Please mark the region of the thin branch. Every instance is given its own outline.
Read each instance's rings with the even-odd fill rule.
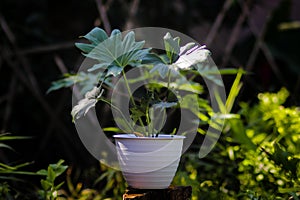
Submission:
[[[131,5],[129,10],[129,14],[128,19],[124,27],[125,27],[124,30],[129,30],[133,28],[134,26],[134,21],[136,14],[138,10],[138,5],[139,7],[140,0],[133,0],[132,4]]]
[[[72,42],[66,42],[57,44],[41,46],[25,49],[20,49],[18,53],[23,56],[33,54],[39,54],[48,52],[53,51],[62,50],[67,49],[75,47],[74,46],[75,41],[70,41]],[[9,57],[16,55],[13,53],[9,53],[4,56]]]
[[[265,22],[262,30],[259,35],[255,30],[257,30],[257,29],[253,24],[251,21],[252,20],[251,17],[248,17],[248,24],[251,31],[256,37],[256,41],[254,47],[248,60],[246,66],[246,70],[251,70],[253,67],[255,61],[259,52],[259,50],[262,50],[271,68],[278,79],[283,85],[287,85],[287,84],[280,71],[279,68],[276,63],[271,52],[264,41],[264,38],[267,30],[268,20]],[[248,15],[246,16],[250,16],[250,12],[248,7],[246,4],[245,9],[245,13]]]
[[[42,107],[50,117],[50,120],[52,120],[55,122],[57,129],[63,134],[58,134],[59,137],[64,137],[60,139],[62,140],[60,141],[69,142],[70,142],[68,135],[68,131],[69,132],[62,122],[58,119],[56,114],[54,113],[52,109],[44,99],[42,95],[34,89],[28,81],[28,80],[25,76],[18,68],[18,64],[13,62],[9,59],[8,58],[4,58],[4,59],[7,64],[13,71],[17,78],[22,82],[25,87],[27,87],[32,94],[37,100],[41,105]],[[69,148],[66,149],[67,152],[68,150],[68,155],[74,156],[73,155],[73,154]]]
[[[104,26],[105,31],[109,34],[111,33],[111,27],[110,23],[108,19],[106,7],[103,5],[102,0],[95,0],[97,5],[97,7],[99,14]]]
[[[56,56],[55,61],[56,59],[56,65],[57,63],[59,70],[62,72],[60,73],[65,73],[67,72],[67,68],[64,63],[62,59],[58,56]],[[78,89],[75,84],[75,86],[73,88],[69,88],[72,90],[72,94],[78,101],[81,97],[80,93]],[[94,116],[90,114],[92,113],[87,113],[86,117],[90,120],[91,124],[96,124],[100,123],[98,122],[97,118],[93,117]],[[51,132],[48,131],[46,134],[46,137],[50,137],[49,136]],[[57,113],[60,109],[62,105],[58,105]],[[52,128],[53,125],[52,124],[50,128]],[[105,112],[107,113],[108,112],[104,111]]]
[[[232,0],[226,0],[226,2],[224,4],[222,9],[219,13],[212,27],[209,32],[207,37],[205,41],[205,44],[208,46],[212,43],[222,23],[227,12],[231,6],[232,2]]]
[[[11,60],[6,59],[6,63],[7,63],[9,67],[11,67],[14,72],[17,76],[29,90],[33,95],[41,104],[42,106],[45,110],[51,117],[55,118],[57,117],[53,114],[52,110],[47,103],[40,94],[40,93],[35,90],[30,84],[23,73],[22,72],[18,70],[17,64],[12,62]],[[58,119],[57,121],[59,122]],[[61,124],[60,122],[59,124]]]
[[[261,44],[264,39],[266,32],[267,26],[267,22],[265,23],[264,24],[262,29],[259,35],[258,35],[256,31],[255,32],[256,27],[254,27],[254,26],[251,20],[252,20],[251,17],[248,17],[248,25],[250,30],[254,35],[256,38],[256,40],[254,46],[250,55],[247,62],[246,63],[246,70],[250,71],[253,69],[254,63],[259,52]],[[248,7],[246,6],[244,12],[248,15],[246,16],[250,16],[250,11]]]
[[[40,90],[37,82],[29,65],[28,61],[24,56],[19,53],[19,49],[17,45],[15,37],[8,25],[6,21],[0,13],[0,25],[2,28],[6,36],[9,40],[13,47],[13,49],[18,59],[22,65],[24,69],[27,74],[28,80],[30,81],[31,87],[33,87],[36,92],[40,92]]]
[[[27,72],[27,76],[18,69],[18,64],[9,59],[4,57],[5,60],[9,67],[11,67],[14,72],[19,79],[20,79],[33,95],[40,103],[42,107],[47,113],[50,117],[50,118],[54,120],[59,128],[63,130],[67,134],[68,132],[64,125],[58,120],[56,115],[53,113],[52,109],[43,97],[38,86],[38,84],[35,78],[25,57],[19,54],[19,50],[17,45],[16,42],[15,37],[7,25],[7,24],[4,18],[3,18],[0,13],[0,24],[4,31],[6,35],[12,44],[16,53],[18,60],[23,66],[24,67],[26,72]],[[29,79],[26,78],[29,77]]]
[[[228,43],[226,46],[222,62],[222,66],[225,66],[227,63],[231,55],[231,53],[235,45],[238,38],[238,36],[242,27],[242,25],[244,22],[247,16],[247,12],[246,14],[245,10],[247,7],[247,2],[244,2],[243,9],[242,7],[242,12],[237,20]]]
[[[6,35],[7,36],[9,41],[14,44],[16,43],[16,41],[15,37],[12,32],[8,25],[1,14],[0,15],[0,25]]]
[[[64,63],[62,59],[57,55],[54,58],[55,62],[57,65],[57,66],[62,74],[64,74],[68,72],[67,68]],[[71,87],[71,91],[73,92],[72,96],[73,94],[78,101],[81,97],[80,92],[77,87],[73,87],[72,89]],[[92,115],[87,115],[87,116],[93,124],[99,123],[98,122],[98,121],[92,117],[90,116]]]
[[[45,100],[41,94],[38,84],[32,72],[27,60],[24,56],[19,53],[19,49],[16,43],[16,40],[14,35],[8,26],[4,18],[3,18],[0,13],[0,25],[13,47],[13,49],[18,59],[17,59],[21,64],[24,68],[27,74],[25,74],[18,69],[19,63],[14,62],[6,56],[4,58],[3,53],[3,52],[1,52],[1,56],[5,61],[9,67],[11,67],[14,72],[14,73],[29,90],[42,106],[42,107],[50,117],[50,119],[54,121],[58,130],[64,134],[62,134],[57,135],[60,137],[65,137],[60,140],[66,142],[70,142],[70,140],[68,140],[68,131],[60,120],[59,121],[56,115],[52,110],[52,109]],[[68,155],[73,156],[73,154],[69,148],[65,149],[64,150],[68,151]],[[4,52],[8,52],[9,51],[4,51]]]
[[[68,71],[63,61],[60,57],[61,56],[56,55],[55,54],[54,59],[55,62],[62,74],[64,74],[68,73]]]
[[[270,50],[267,46],[266,43],[263,42],[261,45],[261,48],[264,53],[265,56],[267,60],[270,65],[270,66],[274,73],[282,84],[286,86],[287,86],[287,84],[281,73],[277,64],[274,59],[272,54]]]

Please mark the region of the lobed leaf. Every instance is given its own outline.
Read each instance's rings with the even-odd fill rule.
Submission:
[[[88,69],[89,72],[97,70],[101,68],[109,68],[105,76],[118,76],[125,66],[130,65],[136,66],[136,65],[141,63],[142,58],[149,53],[149,49],[142,50],[144,45],[144,41],[135,42],[135,35],[132,31],[126,34],[122,41],[122,33],[118,30],[113,30],[109,38],[102,29],[96,28],[89,33],[84,36],[83,37],[89,40],[91,44],[80,43],[76,43],[76,46],[82,51],[84,56],[98,61],[99,62]]]
[[[93,29],[90,32],[83,36],[82,37],[88,40],[94,45],[96,45],[102,42],[108,38],[108,37],[105,31],[104,30],[97,27]]]
[[[180,41],[179,37],[177,37],[173,38],[169,32],[164,36],[163,40],[164,39],[165,50],[167,55],[169,59],[169,63],[171,64],[177,60],[180,50],[180,44],[179,46]]]

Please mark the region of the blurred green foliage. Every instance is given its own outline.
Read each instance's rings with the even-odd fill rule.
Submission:
[[[28,175],[37,175],[33,172],[27,171],[24,170],[24,168],[32,163],[28,162],[19,164],[13,164],[11,163],[7,164],[0,159],[0,199],[15,199],[19,196],[20,196],[23,191],[19,190],[20,189],[14,186],[18,184],[25,184],[25,180],[21,176]],[[29,137],[11,135],[10,133],[3,133],[1,134],[0,135],[0,149],[9,149],[10,151],[14,151],[14,150],[10,145],[6,144],[7,141],[24,139],[28,139]],[[29,189],[33,190],[32,189],[29,185],[29,187],[25,189],[25,191]]]
[[[269,200],[278,199],[299,198],[300,192],[300,110],[296,107],[285,107],[284,104],[288,97],[289,93],[284,87],[278,93],[260,93],[258,96],[259,102],[253,106],[248,103],[241,102],[239,112],[240,118],[230,119],[227,122],[227,126],[221,139],[212,152],[205,158],[201,160],[197,159],[196,153],[188,153],[183,156],[181,167],[174,180],[174,184],[193,185],[193,199],[264,199]],[[247,140],[241,140],[240,135],[246,136]]]
[[[237,117],[228,119],[222,136],[211,153],[203,159],[198,158],[198,144],[194,143],[188,152],[183,155],[179,168],[172,184],[177,185],[191,185],[193,189],[193,200],[210,199],[243,199],[262,200],[285,199],[299,199],[300,193],[300,111],[298,107],[286,107],[285,103],[289,95],[287,89],[283,88],[276,93],[259,93],[258,102],[252,105],[241,101]],[[67,170],[66,183],[56,184],[56,180],[67,168],[60,160],[58,164],[50,164],[47,170],[41,170],[37,173],[47,177],[41,180],[41,189],[33,190],[31,196],[38,196],[42,199],[89,199],[93,200],[104,199],[120,199],[126,188],[126,184],[121,173],[101,164],[97,173],[91,171],[94,183],[88,187],[81,181],[72,179],[71,167]],[[11,187],[8,181],[0,183],[0,196],[6,198],[11,197],[17,190]],[[13,174],[33,174],[29,172],[18,172],[19,167],[11,167],[1,164],[0,171],[3,175],[4,170],[9,170]],[[26,196],[23,192],[17,194],[19,199]],[[248,139],[240,139],[241,134]]]
[[[41,179],[40,184],[41,182],[42,189],[37,191],[41,199],[53,200],[58,198],[59,196],[58,191],[64,183],[65,182],[62,182],[56,185],[55,182],[56,178],[62,174],[67,168],[68,166],[61,165],[65,162],[63,160],[59,160],[58,163],[54,164],[50,164],[47,169],[48,170],[44,169],[38,171],[37,174],[44,176],[46,176],[46,179]]]

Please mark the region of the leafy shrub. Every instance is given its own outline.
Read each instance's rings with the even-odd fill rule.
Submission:
[[[285,107],[284,104],[289,94],[287,90],[283,88],[277,93],[262,93],[258,95],[259,102],[253,106],[244,102],[240,103],[239,118],[232,118],[227,121],[227,125],[224,130],[224,134],[212,152],[204,159],[198,161],[196,153],[188,153],[183,157],[180,169],[174,180],[174,184],[188,184],[193,186],[193,199],[273,199],[299,199],[300,191],[300,110],[296,107]]]
[[[258,95],[259,103],[251,108],[248,103],[241,103],[241,109],[240,113],[243,120],[242,130],[256,147],[255,149],[244,143],[241,144],[242,151],[235,152],[239,157],[244,158],[240,163],[238,170],[243,173],[238,176],[241,183],[241,191],[249,190],[254,191],[267,199],[283,198],[285,199],[289,196],[296,196],[296,193],[300,191],[300,181],[299,177],[300,173],[299,167],[300,155],[300,110],[296,107],[284,107],[284,104],[289,94],[287,90],[283,88],[277,93],[262,93]],[[237,129],[232,128],[232,132],[238,135]]]
[[[45,179],[41,179],[41,183],[42,189],[38,190],[38,193],[41,199],[53,200],[58,198],[56,197],[59,197],[59,195],[58,191],[64,183],[65,182],[62,182],[56,185],[55,182],[56,178],[62,174],[67,168],[68,166],[61,165],[65,162],[63,160],[59,160],[57,164],[50,164],[47,169],[48,170],[44,169],[38,171],[37,174],[47,177]]]

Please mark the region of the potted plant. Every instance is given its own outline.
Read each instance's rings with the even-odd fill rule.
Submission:
[[[210,53],[206,48],[195,43],[188,43],[180,46],[180,37],[173,38],[170,33],[166,33],[164,37],[160,39],[164,44],[164,49],[157,51],[144,47],[145,41],[136,41],[135,33],[131,31],[123,34],[118,30],[114,30],[109,37],[105,31],[99,28],[95,28],[83,37],[90,43],[75,43],[76,47],[80,49],[85,57],[94,60],[87,71],[78,73],[74,76],[67,77],[63,80],[54,83],[49,91],[65,86],[69,86],[75,82],[82,82],[84,97],[72,109],[72,117],[75,122],[86,115],[91,108],[95,107],[97,102],[103,102],[110,105],[114,120],[118,126],[115,130],[121,134],[114,135],[120,167],[127,182],[130,187],[142,189],[163,189],[169,186],[175,174],[180,158],[185,137],[184,134],[190,134],[187,127],[198,126],[200,120],[208,122],[204,114],[199,113],[199,108],[208,113],[212,111],[207,102],[198,96],[203,92],[203,87],[196,80],[200,74],[217,85],[223,85],[211,72],[208,66]],[[176,115],[179,107],[184,109],[181,114],[189,112],[191,117],[181,118],[180,122],[187,121],[184,131],[180,131],[175,118],[168,119],[172,113]],[[166,121],[170,122],[168,127],[164,128]],[[199,127],[198,132],[204,132]],[[111,100],[107,100],[109,95]]]

